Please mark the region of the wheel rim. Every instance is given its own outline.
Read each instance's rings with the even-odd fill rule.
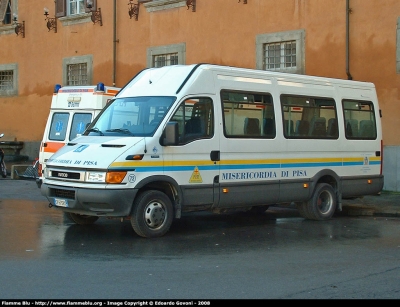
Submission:
[[[145,213],[145,221],[148,227],[153,229],[158,228],[164,223],[166,216],[166,211],[164,207],[161,203],[157,202],[150,202],[146,208]]]
[[[330,210],[333,204],[333,199],[332,195],[328,192],[326,191],[324,191],[320,193],[318,199],[318,203],[317,203],[319,211],[323,214],[327,214]]]

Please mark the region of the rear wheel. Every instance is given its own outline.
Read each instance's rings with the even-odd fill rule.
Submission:
[[[135,232],[140,236],[148,238],[160,237],[167,233],[173,221],[173,206],[171,201],[166,194],[155,190],[149,190],[142,193],[137,197],[133,205],[133,209],[131,217],[131,224]]]
[[[84,215],[67,212],[65,212],[65,216],[75,223],[81,225],[88,225],[92,224],[97,221],[99,217],[95,216]]]
[[[308,213],[307,204],[307,202],[302,202],[300,203],[296,203],[296,206],[301,217],[302,217],[306,219],[311,219],[311,218]]]
[[[316,187],[313,194],[312,198],[307,202],[303,205],[303,209],[307,218],[314,220],[327,220],[331,218],[334,214],[336,210],[337,203],[335,191],[332,186],[326,183],[319,183]]]

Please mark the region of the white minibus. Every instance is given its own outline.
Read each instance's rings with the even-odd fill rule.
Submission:
[[[236,211],[263,212],[273,204],[295,203],[302,218],[325,221],[331,218],[337,210],[341,210],[342,199],[378,193],[383,189],[381,117],[375,88],[372,83],[205,64],[177,65],[146,69],[138,73],[99,114],[81,136],[70,141],[47,160],[41,192],[50,202],[50,207],[64,211],[76,224],[91,224],[101,217],[129,219],[134,231],[141,237],[158,237],[167,233],[174,219],[181,218],[182,213],[205,210],[217,213]]]

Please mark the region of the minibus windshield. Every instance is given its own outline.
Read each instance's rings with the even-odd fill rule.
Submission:
[[[152,136],[175,100],[176,96],[142,96],[140,97],[133,97],[117,98],[108,105],[102,111],[88,127],[83,135],[110,136]]]

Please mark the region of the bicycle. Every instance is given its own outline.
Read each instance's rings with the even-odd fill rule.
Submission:
[[[6,165],[4,159],[5,154],[4,153],[3,149],[0,148],[0,171],[2,179],[7,177],[7,172]],[[0,137],[1,139],[4,135],[2,132],[0,135]],[[2,143],[4,142],[0,142],[0,146]]]

